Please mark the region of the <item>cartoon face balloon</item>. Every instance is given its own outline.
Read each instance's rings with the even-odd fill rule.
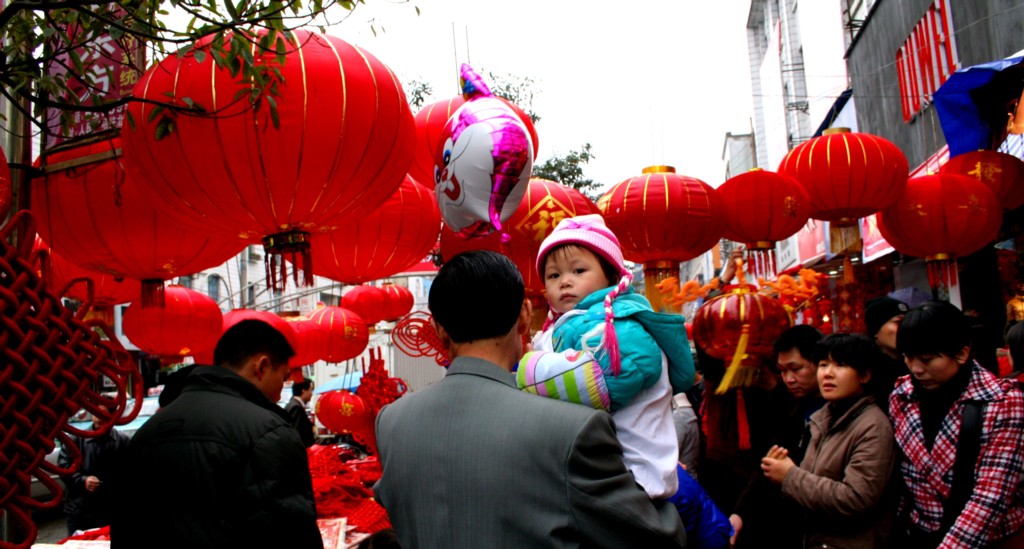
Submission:
[[[435,160],[435,192],[443,220],[452,231],[464,238],[480,237],[502,229],[502,225],[513,214],[526,192],[533,165],[533,148],[529,132],[514,111],[505,103],[491,94],[486,85],[468,65],[462,64],[463,89],[468,101],[454,113],[444,127]]]

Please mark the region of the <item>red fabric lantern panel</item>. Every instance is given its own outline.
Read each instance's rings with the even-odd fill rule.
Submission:
[[[328,362],[335,363],[357,357],[366,349],[369,339],[369,331],[366,323],[360,315],[351,310],[340,307],[327,306],[319,309],[310,316],[310,321],[318,326],[321,332],[323,347],[319,352],[319,357]]]
[[[49,261],[48,285],[52,291],[59,292],[67,288],[62,296],[84,302],[89,301],[88,286],[82,279],[91,280],[93,290],[92,301],[98,309],[104,309],[137,300],[141,292],[141,283],[135,279],[118,278],[108,274],[88,270],[74,265],[49,248],[38,236],[35,244],[36,250],[47,250]]]
[[[811,202],[811,217],[832,222],[838,225],[854,225],[858,218],[865,217],[896,203],[906,184],[909,173],[907,160],[899,148],[886,139],[869,134],[852,132],[844,128],[833,128],[822,135],[798,145],[785,156],[777,172],[792,177],[801,183],[808,192]]]
[[[372,452],[376,451],[374,428],[375,414],[371,408],[361,397],[347,390],[341,391],[330,391],[321,395],[317,401],[315,414],[317,418],[323,425],[334,433],[345,434],[350,434],[360,442],[368,447]]]
[[[775,246],[777,241],[790,237],[805,225],[810,213],[810,198],[800,183],[788,176],[759,169],[755,169],[729,179],[715,190],[721,199],[723,217],[725,222],[724,238],[746,244],[752,275],[773,280],[776,276]]]
[[[911,178],[898,204],[882,211],[878,217],[878,227],[883,237],[899,252],[931,261],[948,261],[975,252],[996,238],[1002,221],[1002,209],[992,190],[978,179],[954,174],[939,174]],[[950,265],[940,266],[941,272],[932,272],[930,282],[934,288],[941,282],[949,283],[950,276],[955,284],[955,269],[949,270]]]
[[[10,170],[7,160],[2,149],[0,149],[0,216],[6,217],[12,205],[13,199],[13,189]]]
[[[346,284],[356,284],[388,277],[400,272],[423,260],[436,244],[441,225],[440,213],[433,193],[417,183],[410,177],[406,177],[399,189],[380,207],[358,220],[341,222],[336,231],[311,237],[311,249],[316,260],[313,267],[315,274]]]
[[[308,251],[309,234],[333,230],[340,215],[358,217],[380,206],[400,185],[411,161],[415,137],[413,118],[397,76],[371,54],[336,37],[300,30],[281,34],[284,62],[278,63],[275,48],[254,50],[255,64],[279,70],[282,78],[277,84],[277,120],[272,119],[271,109],[265,103],[258,111],[236,96],[249,91],[246,83],[215,65],[208,38],[200,39],[187,53],[170,55],[139,78],[133,95],[150,102],[131,102],[127,112],[136,123],[123,126],[126,159],[145,176],[147,194],[153,202],[175,212],[182,222],[198,224],[211,234],[227,235],[248,242],[262,237],[273,267],[274,253],[302,255],[307,284],[313,283]],[[168,102],[185,109],[187,100],[204,108],[202,115],[174,114],[174,130],[165,138],[157,140],[157,126],[162,119],[152,102]],[[269,282],[277,287],[273,270]]]
[[[387,297],[381,289],[373,286],[362,285],[351,288],[343,295],[341,301],[341,306],[359,315],[370,327],[384,319],[386,302]]]
[[[643,169],[643,175],[630,178],[615,185],[600,198],[597,204],[608,226],[618,237],[626,259],[643,263],[666,261],[678,262],[694,258],[711,248],[721,237],[723,228],[721,201],[713,188],[699,179],[676,174],[674,168],[667,166],[657,166]]]
[[[1012,155],[996,151],[980,150],[961,154],[952,158],[942,167],[941,172],[972,177],[987,185],[994,193],[1004,209],[1015,209],[1024,204],[1024,161]]]
[[[384,320],[391,321],[395,321],[407,314],[412,310],[415,301],[412,293],[408,288],[391,284],[385,284],[380,287],[387,297],[384,309]]]
[[[297,340],[296,354],[289,362],[293,367],[310,365],[323,358],[321,355],[326,344],[326,335],[321,326],[313,322],[307,317],[287,317],[286,320],[295,332]]]
[[[142,307],[140,303],[129,306],[123,319],[123,330],[128,339],[139,348],[151,354],[169,357],[182,357],[212,351],[219,339],[223,323],[223,315],[219,307],[213,299],[202,293],[176,285],[170,285],[165,290],[165,307]]]
[[[235,309],[223,314],[223,324],[218,336],[221,335],[231,327],[244,320],[259,320],[267,323],[283,335],[287,340],[293,351],[299,350],[299,340],[291,324],[281,317],[271,312],[248,309]],[[213,364],[213,351],[206,353],[198,353],[194,355],[197,363],[208,364]],[[289,362],[293,369],[293,379],[301,380],[301,375],[295,376],[299,365]]]
[[[439,101],[425,106],[415,115],[416,139],[412,163],[409,168],[409,172],[417,182],[432,190],[435,185],[435,158],[436,152],[440,145],[440,140],[444,126],[454,112],[464,104],[465,100],[461,94],[450,99]],[[535,126],[529,116],[520,107],[509,101],[502,99],[515,112],[526,128],[532,140],[535,159],[539,141]]]
[[[46,160],[49,166],[94,155],[113,154],[113,158],[53,172],[33,181],[31,201],[40,237],[69,262],[90,270],[142,281],[152,286],[162,287],[162,280],[194,273],[223,263],[242,250],[246,244],[237,239],[211,238],[207,232],[185,228],[166,215],[142,194],[138,180],[128,175],[116,154],[120,146],[119,139],[112,139],[50,155]]]

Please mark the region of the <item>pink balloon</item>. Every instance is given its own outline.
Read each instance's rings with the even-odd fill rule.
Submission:
[[[518,206],[526,192],[533,165],[533,146],[529,132],[517,115],[509,106],[494,95],[469,65],[462,64],[463,93],[468,101],[452,115],[443,129],[435,160],[435,192],[443,220],[453,232],[464,238],[481,237],[499,231]]]

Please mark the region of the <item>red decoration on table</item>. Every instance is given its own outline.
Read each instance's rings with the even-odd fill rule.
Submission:
[[[792,236],[806,224],[810,214],[810,198],[801,184],[789,176],[759,169],[754,169],[729,179],[716,189],[722,203],[722,213],[725,223],[723,234],[724,238],[745,244],[751,275],[771,281],[777,277],[775,251],[776,242]]]
[[[941,173],[963,175],[979,180],[991,189],[1004,209],[1009,210],[1015,209],[1024,204],[1024,161],[1012,155],[996,151],[980,150],[961,154],[951,158],[941,167]]]
[[[314,274],[347,284],[358,284],[388,277],[403,271],[424,259],[436,244],[441,225],[441,219],[434,193],[407,176],[398,189],[386,202],[366,215],[353,220],[343,218],[336,229],[328,233],[313,235],[310,240],[312,253],[317,259],[314,266]]]
[[[142,380],[135,363],[108,326],[97,320],[84,320],[92,305],[86,301],[75,314],[64,307],[40,274],[39,257],[32,255],[34,228],[30,215],[23,211],[0,231],[0,335],[4,367],[0,371],[0,406],[5,420],[0,423],[0,509],[5,514],[15,534],[0,544],[5,547],[28,548],[36,538],[37,530],[30,512],[55,507],[62,502],[62,488],[50,476],[68,474],[80,467],[81,454],[69,435],[92,437],[106,432],[115,424],[125,424],[137,415],[142,399],[137,397],[133,409],[127,411],[127,394],[130,385],[136,396],[143,392]],[[83,431],[68,425],[68,419],[82,408],[99,417],[103,424],[97,431]],[[55,438],[71,452],[73,463],[69,469],[60,468],[44,459],[54,447]],[[33,476],[49,491],[49,499],[37,501],[30,496]],[[114,397],[99,391],[105,380],[113,384]]]
[[[244,243],[236,239],[210,236],[208,232],[183,227],[143,194],[141,181],[126,172],[120,153],[121,141],[116,138],[51,154],[39,160],[43,167],[51,170],[47,175],[32,182],[32,210],[37,219],[40,237],[66,260],[81,267],[119,277],[143,281],[142,306],[162,303],[163,281],[178,276],[191,274],[223,263],[244,248]],[[173,172],[181,174],[180,167]]]
[[[1002,219],[1002,208],[991,189],[976,179],[956,174],[939,174],[911,178],[898,204],[881,212],[878,217],[878,226],[884,238],[899,252],[924,259],[928,262],[929,282],[932,288],[957,284],[956,258],[973,253],[996,238]]]
[[[618,236],[626,260],[644,263],[646,295],[654,304],[658,296],[657,284],[669,277],[679,278],[679,263],[696,257],[713,247],[721,237],[724,223],[720,198],[712,187],[699,179],[677,174],[672,166],[651,166],[643,170],[641,175],[630,178],[615,185],[598,199],[598,206],[608,226]]]
[[[135,123],[123,126],[126,158],[145,176],[147,195],[186,223],[247,243],[262,239],[267,252],[268,283],[277,290],[285,284],[286,267],[280,256],[289,256],[303,268],[303,284],[312,285],[313,270],[308,238],[313,234],[333,230],[340,216],[358,217],[378,207],[399,187],[411,162],[415,136],[413,117],[397,76],[371,54],[338,38],[303,30],[277,33],[277,43],[252,51],[256,66],[265,69],[274,97],[254,97],[259,108],[253,108],[251,83],[214,64],[210,35],[161,61],[141,77],[133,94],[142,101],[129,103],[128,115]],[[251,37],[254,45],[265,37],[265,29]],[[158,139],[169,122],[174,123],[166,138]],[[161,112],[158,105],[169,103],[173,107]]]
[[[183,357],[212,351],[218,341],[223,324],[223,314],[215,301],[205,294],[177,285],[171,285],[165,288],[165,306],[144,308],[136,303],[128,307],[123,318],[123,331],[132,343],[148,353],[179,361]]]

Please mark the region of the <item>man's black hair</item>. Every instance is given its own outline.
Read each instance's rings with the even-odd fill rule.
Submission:
[[[457,255],[445,263],[432,283],[429,294],[429,307],[435,321],[446,331],[453,342],[458,343],[488,339],[507,334],[514,326],[519,316],[524,298],[524,284],[519,270],[509,258],[492,251],[473,251]]]
[[[816,347],[822,336],[821,332],[815,328],[809,325],[796,325],[784,331],[775,342],[773,347],[776,354],[789,351],[793,349],[797,349],[801,356],[810,361],[816,361]]]
[[[951,358],[956,357],[963,348],[971,345],[971,328],[966,317],[960,309],[950,303],[938,301],[931,301],[910,310],[901,322],[897,337],[897,351],[908,357],[920,357],[926,355],[941,355]]]
[[[882,362],[881,352],[873,340],[860,334],[834,333],[826,336],[818,343],[815,360],[819,362],[830,358],[837,363],[854,368],[859,375],[863,376],[874,372],[875,367]]]
[[[269,324],[260,320],[248,319],[239,322],[227,330],[221,337],[214,350],[214,364],[236,369],[241,367],[249,357],[259,354],[267,354],[273,365],[286,364],[295,353],[285,336]]]
[[[293,383],[291,389],[293,396],[299,396],[305,391],[312,388],[313,384],[312,379],[306,378],[301,381]]]

